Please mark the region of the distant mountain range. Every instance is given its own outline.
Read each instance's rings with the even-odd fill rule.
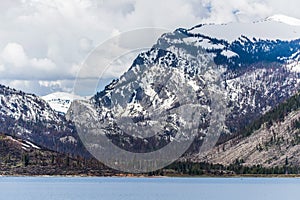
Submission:
[[[300,164],[297,160],[300,149],[297,133],[298,127],[291,129],[292,123],[296,123],[300,116],[297,109],[287,110],[284,114],[283,119],[271,121],[269,126],[264,123],[259,124],[256,128],[247,129],[258,119],[267,115],[298,93],[300,86],[300,25],[299,20],[283,16],[277,15],[255,23],[232,23],[220,25],[210,24],[201,24],[189,29],[180,28],[170,33],[166,33],[161,36],[149,51],[141,53],[134,61],[130,69],[120,77],[112,82],[90,99],[83,101],[80,97],[61,93],[44,96],[42,98],[3,86],[0,89],[0,106],[1,132],[31,141],[38,145],[57,151],[78,154],[87,155],[79,139],[74,123],[80,123],[74,114],[74,107],[89,103],[94,106],[103,130],[113,143],[129,151],[141,153],[158,149],[174,140],[179,141],[183,138],[176,138],[177,130],[183,130],[183,126],[193,122],[183,113],[196,111],[200,115],[192,119],[198,122],[196,139],[185,156],[196,162],[204,161],[228,165],[240,158],[247,165],[263,164],[264,166],[283,165],[287,157],[295,166]],[[164,129],[158,130],[155,136],[143,138],[128,134],[118,122],[128,118],[137,126],[148,126],[150,130],[154,128],[154,124],[161,123],[165,125]],[[209,137],[217,137],[218,146],[209,151],[203,152],[201,148]],[[76,99],[69,110],[72,100]],[[242,134],[250,130],[249,135]],[[185,136],[190,137],[188,131]]]

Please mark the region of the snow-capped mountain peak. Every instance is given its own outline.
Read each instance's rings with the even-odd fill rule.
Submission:
[[[83,99],[85,98],[74,94],[63,92],[56,92],[41,97],[49,104],[52,109],[58,112],[62,113],[66,113],[68,110],[73,100],[78,100]]]
[[[298,19],[282,15],[275,15],[270,17],[265,20],[251,23],[242,23],[234,22],[220,25],[216,24],[205,24],[199,25],[187,30],[188,34],[197,36],[207,36],[211,38],[215,38],[220,40],[224,40],[230,43],[235,41],[241,37],[246,37],[251,40],[266,40],[277,41],[275,40],[290,41],[299,39],[300,31],[300,20]]]
[[[267,20],[280,22],[283,23],[294,26],[300,26],[300,19],[295,18],[288,16],[280,14],[275,14],[277,15],[274,15],[270,17],[267,18]]]

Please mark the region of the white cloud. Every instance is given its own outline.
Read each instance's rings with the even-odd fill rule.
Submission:
[[[52,60],[48,58],[30,58],[25,51],[22,45],[17,43],[8,43],[4,48],[1,54],[3,68],[7,69],[2,73],[0,75],[1,78],[21,79],[26,80],[43,78],[45,79],[52,78],[61,74],[63,71],[57,70],[56,64]]]
[[[37,81],[33,80],[10,80],[2,79],[1,82],[1,84],[7,85],[13,88],[14,88],[31,93],[46,94],[50,92],[52,91],[48,88],[50,87],[43,87],[39,85]]]
[[[30,66],[31,66],[37,70],[44,70],[45,72],[50,71],[57,68],[56,67],[56,66],[54,62],[47,58],[40,59],[34,58],[30,60]]]
[[[12,80],[2,79],[0,84],[8,85],[11,87],[16,88],[20,90],[30,92],[28,93],[33,93],[41,95],[45,95],[56,91],[65,92],[72,92],[74,81],[72,80],[65,80],[47,81],[31,80]]]
[[[2,52],[2,57],[3,61],[13,65],[17,67],[23,67],[27,65],[28,59],[23,48],[20,44],[14,43],[8,43],[5,47]]]
[[[58,85],[56,90],[71,88],[70,82],[75,78],[80,65],[88,55],[89,51],[109,38],[125,31],[145,27],[161,27],[169,30],[173,30],[178,27],[190,27],[203,22],[209,22],[222,23],[232,21],[252,21],[262,19],[274,14],[282,13],[300,18],[299,6],[300,2],[295,0],[286,1],[274,0],[178,0],[154,0],[150,1],[144,0],[75,0],[71,1],[49,0],[2,0],[0,4],[0,50],[1,54],[0,69],[0,82],[21,88],[22,83],[13,83],[14,80],[24,81],[38,83],[35,81],[58,81],[68,83],[64,85]],[[32,84],[26,84],[27,91],[34,89],[40,94],[42,90],[50,91],[47,87],[52,89],[56,87],[42,85],[37,88]],[[110,75],[116,75],[119,73],[112,70]],[[92,76],[95,71],[91,71]]]
[[[221,1],[219,0],[204,0],[206,6],[209,10],[210,12],[207,18],[206,17],[203,21],[207,22],[220,23],[225,23],[235,21],[249,22],[254,21],[265,18],[270,15],[271,15],[272,11],[271,7],[267,5],[265,1],[257,0],[238,0],[240,1],[232,0]]]
[[[287,1],[279,0],[267,0],[265,1],[267,5],[267,6],[271,8],[273,14],[282,14],[287,15],[293,17],[300,18],[300,11],[299,13],[300,1],[298,0],[291,0]]]
[[[62,82],[58,80],[54,81],[38,81],[38,82],[40,86],[49,88],[56,89],[62,88]]]

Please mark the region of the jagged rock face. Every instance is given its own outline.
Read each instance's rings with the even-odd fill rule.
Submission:
[[[197,121],[200,131],[204,131],[208,123],[204,116],[210,113],[209,107],[210,101],[204,94],[205,91],[199,89],[202,81],[199,77],[193,77],[186,73],[181,69],[175,68],[170,68],[169,64],[165,64],[163,59],[167,59],[173,56],[168,52],[164,52],[168,58],[163,58],[158,64],[154,63],[138,64],[126,73],[117,81],[110,85],[108,90],[103,93],[98,93],[95,97],[93,102],[97,105],[99,116],[99,120],[103,122],[103,127],[106,133],[116,145],[121,140],[123,148],[135,152],[145,152],[159,149],[164,146],[175,138],[177,133],[186,127],[193,127],[193,120]],[[160,59],[155,56],[161,55],[160,49],[154,52],[155,59]],[[192,112],[200,115],[199,116],[191,117]],[[185,138],[176,138],[180,140]],[[191,133],[187,132],[187,136]]]
[[[298,64],[300,48],[300,44],[294,33],[296,29],[299,33],[300,28],[272,21],[266,21],[255,24],[250,24],[243,35],[245,24],[223,25],[200,25],[190,29],[178,29],[171,33],[167,33],[161,36],[151,50],[140,54],[134,61],[130,69],[118,79],[114,81],[103,90],[95,95],[91,102],[95,105],[98,116],[105,134],[111,138],[114,143],[125,149],[136,152],[147,152],[147,149],[152,151],[165,145],[176,138],[176,131],[180,130],[180,124],[185,124],[192,120],[198,123],[196,140],[190,151],[197,152],[203,141],[203,137],[213,133],[217,138],[221,133],[223,140],[226,135],[238,134],[241,129],[259,116],[294,94],[299,88],[299,81]],[[139,135],[130,135],[123,131],[127,120],[142,125],[148,125],[151,131],[154,127],[150,125],[160,121],[165,121],[164,127],[169,127],[153,133],[151,137],[145,137],[141,134],[151,134],[141,130]],[[184,118],[184,112],[172,112],[172,109],[180,107],[182,105],[188,105],[196,107],[198,116],[194,118]],[[242,33],[231,39],[221,37],[224,31],[230,32],[230,25]],[[291,33],[278,38],[282,28]],[[156,112],[166,117],[153,120]],[[261,30],[257,33],[251,32],[254,28]],[[140,131],[135,130],[130,130],[135,133]],[[274,36],[268,32],[275,32]],[[184,134],[189,137],[188,133]]]
[[[21,91],[20,91],[0,85],[0,122],[1,120],[0,132],[12,135],[23,139],[32,141],[37,144],[52,150],[70,153],[77,153],[84,152],[80,146],[74,125],[66,120],[64,116],[55,111],[42,99],[32,94],[27,94]]]

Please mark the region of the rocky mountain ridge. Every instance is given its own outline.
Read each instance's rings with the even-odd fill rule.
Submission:
[[[94,114],[98,113],[98,120],[103,123],[100,127],[102,134],[106,135],[118,146],[133,152],[145,152],[145,149],[155,150],[175,140],[179,142],[187,140],[193,136],[193,132],[197,132],[194,143],[190,149],[191,154],[201,152],[206,148],[210,148],[220,140],[226,141],[229,136],[238,133],[254,120],[295,94],[299,89],[300,79],[298,69],[300,46],[299,33],[300,27],[272,20],[266,20],[260,22],[248,24],[235,23],[222,25],[199,25],[189,29],[180,28],[170,33],[163,34],[149,51],[140,54],[134,61],[130,69],[119,78],[115,80],[102,91],[96,94],[90,102],[95,108],[89,111]],[[139,128],[147,126],[149,130],[155,130],[157,136],[147,137],[139,134]],[[72,116],[76,110],[76,106],[70,109],[68,116],[78,124],[82,123],[82,119]],[[124,127],[124,122],[135,128],[129,130]],[[186,114],[192,113],[197,117],[192,119],[188,117]],[[188,132],[182,132],[188,127],[190,128]],[[185,137],[177,137],[181,132]],[[196,126],[190,122],[197,122]],[[158,123],[163,124],[157,128]],[[77,105],[82,103],[76,101]]]

